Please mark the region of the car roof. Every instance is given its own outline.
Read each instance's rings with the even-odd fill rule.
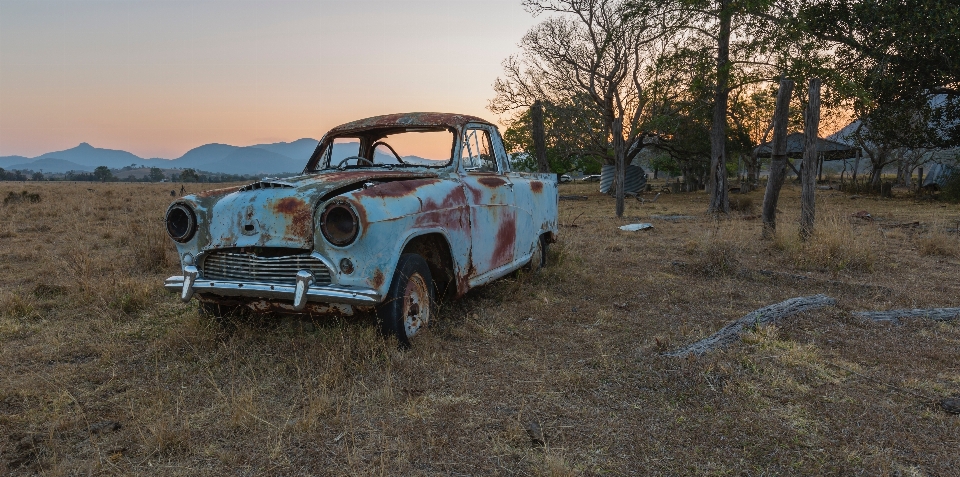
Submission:
[[[478,117],[463,114],[428,112],[413,112],[409,113],[400,113],[376,116],[345,123],[330,130],[326,135],[336,135],[373,129],[397,127],[401,128],[408,127],[434,127],[461,128],[468,123],[477,123],[494,125],[488,121]]]

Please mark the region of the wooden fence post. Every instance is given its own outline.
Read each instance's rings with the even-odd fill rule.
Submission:
[[[771,165],[762,208],[763,238],[771,238],[776,229],[776,211],[779,194],[785,179],[787,126],[789,115],[789,105],[794,85],[794,80],[783,79],[780,83],[775,109],[773,135],[771,147]]]
[[[805,114],[805,147],[803,159],[801,203],[800,236],[802,240],[808,239],[813,234],[815,215],[815,192],[816,166],[818,162],[818,154],[817,147],[820,116],[820,97],[821,81],[815,77],[809,81],[809,102]]]

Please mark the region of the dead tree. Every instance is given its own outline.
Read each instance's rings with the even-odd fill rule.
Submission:
[[[811,236],[814,228],[815,212],[815,184],[818,153],[817,147],[820,116],[820,95],[821,81],[815,78],[810,80],[809,87],[809,102],[805,114],[805,146],[802,170],[801,214],[800,223],[800,237],[804,241]]]
[[[659,41],[673,32],[683,19],[671,13],[673,8],[668,4],[651,4],[651,8],[639,9],[634,3],[617,0],[524,0],[524,5],[532,12],[550,16],[529,30],[520,43],[521,53],[505,60],[504,75],[494,83],[495,96],[489,107],[494,112],[503,113],[532,105],[536,100],[547,101],[554,105],[583,103],[583,113],[597,120],[609,134],[609,145],[615,154],[610,163],[617,165],[616,214],[620,218],[624,212],[624,174],[631,155],[643,148],[643,139],[651,134],[648,122],[656,105],[649,100],[648,88],[658,79],[656,60],[666,42]]]
[[[787,124],[789,116],[789,104],[794,85],[793,80],[783,79],[780,83],[780,87],[778,92],[774,117],[774,130],[772,142],[772,155],[769,175],[762,208],[763,238],[771,238],[776,228],[776,212],[778,199],[786,174],[786,150]]]
[[[535,101],[530,110],[533,140],[538,167],[538,171],[542,173],[550,173],[549,164],[547,160],[546,151],[545,130],[543,108],[541,101]]]

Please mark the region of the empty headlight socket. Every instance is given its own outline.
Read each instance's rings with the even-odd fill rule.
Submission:
[[[358,235],[360,226],[358,216],[349,202],[342,200],[336,200],[329,203],[324,209],[320,217],[320,230],[326,240],[333,245],[341,247],[346,246],[354,242]]]

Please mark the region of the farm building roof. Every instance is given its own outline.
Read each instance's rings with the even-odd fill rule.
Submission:
[[[857,147],[826,139],[817,138],[817,151],[826,161],[847,159],[855,157],[858,149]],[[787,136],[787,145],[786,152],[788,157],[794,159],[798,159],[802,158],[805,150],[805,138],[803,133],[792,133]],[[772,141],[760,145],[755,149],[758,157],[770,157]]]

